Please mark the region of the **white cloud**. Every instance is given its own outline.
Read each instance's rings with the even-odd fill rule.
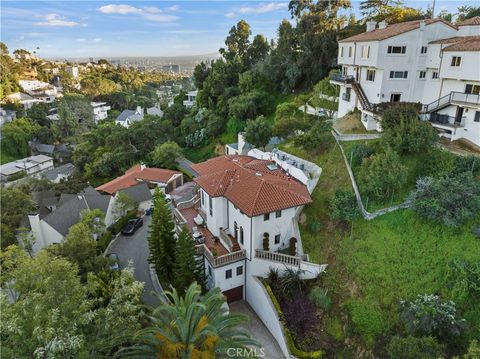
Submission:
[[[94,37],[93,42],[96,42],[97,43],[102,41],[102,38],[95,38]]]
[[[148,20],[160,22],[170,22],[174,21],[178,19],[178,17],[173,15],[165,14],[163,10],[159,8],[149,6],[140,8],[129,5],[123,4],[111,4],[103,6],[97,9],[102,13],[107,14],[132,15],[136,15],[141,16]],[[174,11],[178,8],[174,6],[166,9],[169,11]]]
[[[272,2],[270,3],[262,3],[256,6],[252,6],[248,7],[249,6],[239,8],[238,10],[227,13],[225,16],[229,18],[233,18],[240,15],[253,14],[262,14],[280,10],[286,9],[288,3],[284,2]]]
[[[84,42],[87,40],[84,38],[79,38],[75,40],[78,42]]]
[[[73,21],[69,21],[64,17],[54,13],[50,13],[42,17],[46,20],[44,21],[35,23],[35,25],[40,26],[48,26],[67,27],[72,27],[76,26],[81,25],[80,23]]]
[[[179,8],[179,6],[177,5],[172,5],[174,6],[167,7],[165,10],[165,11],[174,12],[178,10]]]

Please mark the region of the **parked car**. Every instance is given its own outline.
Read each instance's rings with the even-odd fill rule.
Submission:
[[[111,253],[107,255],[108,260],[109,258],[110,264],[110,269],[114,271],[118,271],[120,270],[119,263],[119,259],[116,253]]]
[[[143,227],[143,219],[138,217],[128,221],[124,228],[122,229],[121,233],[125,235],[133,235],[142,225]]]

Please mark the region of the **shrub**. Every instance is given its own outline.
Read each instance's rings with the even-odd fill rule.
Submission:
[[[328,290],[320,287],[316,286],[311,289],[311,290],[308,296],[308,297],[312,303],[316,305],[318,307],[326,311],[328,311],[331,305],[331,301],[328,295]]]
[[[294,145],[302,148],[308,151],[312,151],[315,150],[320,152],[325,150],[329,148],[334,139],[330,132],[330,125],[323,119],[316,121],[314,125],[306,132],[295,137],[294,138]]]
[[[266,231],[263,235],[263,250],[265,251],[269,251],[269,233],[267,232]]]
[[[442,357],[445,347],[436,341],[436,339],[432,337],[426,337],[418,338],[411,336],[405,338],[397,337],[393,337],[390,341],[387,347],[387,352],[390,359],[429,359]]]
[[[406,175],[407,171],[406,167],[401,164],[399,155],[388,147],[385,152],[377,154],[363,160],[359,173],[358,178],[360,185],[366,192],[375,196],[376,197],[385,199],[392,195],[394,191],[398,190],[405,185],[407,179]]]
[[[456,158],[454,172],[457,173],[469,172],[473,173],[479,170],[480,168],[480,158],[473,156],[457,156]]]
[[[295,295],[303,292],[305,288],[305,283],[301,278],[302,270],[298,269],[296,270],[288,267],[281,273],[280,282],[280,286],[283,293],[287,295]]]
[[[448,226],[454,227],[459,225],[478,214],[480,210],[480,183],[474,179],[471,173],[466,172],[460,174],[438,178],[426,177],[417,180],[416,190],[412,192],[410,198],[412,202],[414,210],[419,214],[428,219],[441,222]]]
[[[474,262],[470,262],[460,259],[455,259],[449,263],[448,274],[449,280],[452,286],[453,292],[462,302],[470,300],[475,301],[480,297],[480,261]]]
[[[360,215],[360,213],[355,195],[355,194],[350,191],[341,189],[335,192],[335,194],[330,203],[330,217],[335,220],[342,220],[350,222]]]
[[[311,331],[315,328],[317,317],[316,319],[315,307],[304,294],[296,294],[282,302],[282,309],[286,320],[290,329],[295,335],[296,338],[303,338]]]
[[[99,239],[97,243],[97,250],[102,253],[105,251],[109,244],[112,240],[113,239],[113,235],[111,231],[107,231],[103,233],[103,234]]]
[[[415,103],[399,102],[395,103],[389,102],[385,102],[377,105],[377,110],[382,116],[382,127],[384,131],[394,127],[398,125],[401,116],[409,118],[418,118],[419,113],[421,109],[421,103]]]
[[[296,247],[297,239],[295,237],[291,237],[289,241],[289,254],[293,256],[297,255],[296,254]]]
[[[280,278],[280,274],[278,268],[274,267],[270,267],[268,272],[267,275],[267,281],[269,285],[273,288],[277,288],[279,285]]]
[[[356,300],[347,303],[347,307],[356,331],[357,331],[369,346],[373,345],[376,338],[385,332],[388,328],[388,324],[382,315],[382,311],[374,304]]]
[[[466,321],[458,317],[454,301],[443,302],[438,295],[418,295],[414,301],[401,301],[401,313],[400,317],[408,333],[417,336],[434,336],[441,341],[448,342],[457,337],[460,337],[465,330],[467,325]]]
[[[455,156],[448,151],[436,148],[432,148],[427,152],[425,157],[421,164],[421,168],[418,174],[422,176],[442,177],[443,176],[448,175],[454,170],[455,166]]]
[[[18,172],[8,176],[8,181],[14,181],[22,178],[26,176],[26,172],[25,171],[21,171],[19,172]]]
[[[371,146],[370,146],[363,144],[356,144],[352,147],[351,152],[351,154],[349,160],[351,160],[351,167],[358,167],[362,162],[364,158],[367,158],[371,156],[374,152],[374,151]]]

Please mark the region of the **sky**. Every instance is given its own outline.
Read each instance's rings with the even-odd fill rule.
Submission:
[[[122,1],[45,1],[1,0],[1,15],[0,38],[11,50],[21,48],[32,51],[38,47],[37,54],[42,57],[66,57],[169,56],[196,55],[216,52],[221,47],[230,28],[243,18],[251,25],[253,34],[261,33],[269,39],[275,38],[278,25],[282,19],[291,19],[288,10],[288,1]],[[436,0],[436,13],[444,9],[454,13],[457,7],[463,5],[476,5],[476,1],[456,0]],[[427,9],[433,1],[407,0],[406,6]],[[358,1],[352,1],[352,12],[358,16]]]

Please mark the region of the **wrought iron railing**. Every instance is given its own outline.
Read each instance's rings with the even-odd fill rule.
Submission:
[[[448,94],[424,106],[423,112],[428,113],[434,111],[437,109],[444,107],[452,103],[458,103],[476,105],[480,105],[480,94],[471,94],[452,91]]]
[[[330,78],[331,81],[348,83],[352,83],[355,82],[355,77],[352,75],[333,74],[332,74]]]
[[[428,119],[428,120],[433,123],[443,125],[457,127],[464,127],[465,125],[465,121],[466,117],[453,116],[435,113],[431,113]]]

